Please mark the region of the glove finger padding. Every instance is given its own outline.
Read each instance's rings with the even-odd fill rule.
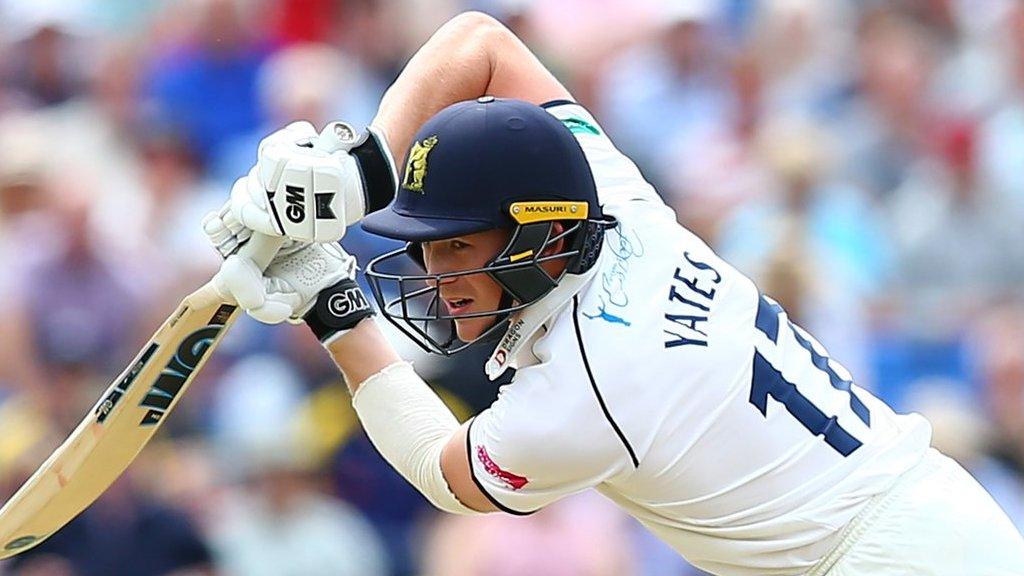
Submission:
[[[266,294],[263,284],[263,275],[256,265],[249,259],[236,255],[232,255],[227,258],[213,279],[213,285],[221,296],[227,300],[232,300],[245,310],[260,308],[266,302]]]
[[[374,312],[356,281],[356,260],[336,244],[304,244],[292,241],[286,242],[266,270],[262,273],[251,259],[230,253],[237,249],[239,236],[252,234],[247,229],[233,235],[230,231],[238,227],[229,210],[207,214],[203,221],[204,232],[222,255],[229,254],[212,282],[222,297],[239,305],[253,318],[269,325],[287,321],[294,323],[306,322],[321,342],[329,344]]]
[[[281,143],[300,144],[307,144],[313,141],[317,136],[316,130],[310,122],[306,121],[296,121],[262,139],[258,146],[258,153],[261,157],[266,148],[272,145]]]
[[[305,314],[313,307],[319,293],[345,280],[354,281],[356,267],[355,260],[337,245],[308,244],[304,245],[293,245],[291,253],[278,255],[263,274],[250,259],[235,255],[227,258],[213,280],[215,287],[224,298],[235,302],[251,316],[263,323],[274,324],[289,320],[293,322],[301,322]]]
[[[231,209],[230,199],[219,211],[206,213],[202,221],[202,227],[210,243],[218,252],[222,258],[226,258],[235,253],[252,238],[253,231],[237,220]],[[278,254],[291,254],[302,248],[304,244],[288,239],[280,247]]]
[[[276,324],[286,321],[296,322],[294,317],[296,309],[303,305],[300,296],[293,291],[275,291],[272,280],[265,277],[264,281],[266,293],[266,298],[262,306],[246,311],[250,316],[259,321],[266,324]]]
[[[234,234],[226,227],[221,216],[218,212],[209,212],[204,217],[202,221],[202,228],[208,240],[223,259],[230,255],[237,247],[238,241]]]
[[[222,207],[218,213],[225,228],[229,231],[236,237],[239,244],[243,244],[251,238],[253,231],[245,226],[235,218],[231,210],[230,198]]]
[[[277,227],[268,209],[267,194],[256,175],[258,168],[253,166],[248,176],[237,179],[231,190],[230,201],[231,210],[236,220],[246,227],[261,233],[276,236],[283,236],[283,231]]]
[[[317,135],[308,123],[296,129],[294,124],[261,142],[258,162],[249,173],[244,188],[248,195],[242,193],[243,187],[237,184],[232,193],[233,209],[242,223],[262,232],[308,242],[331,242],[339,240],[344,234],[346,226],[360,219],[365,211],[361,177],[357,163],[345,150],[328,151],[312,147],[310,143]]]

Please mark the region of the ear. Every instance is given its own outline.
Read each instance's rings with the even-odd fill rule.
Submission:
[[[565,248],[566,242],[566,238],[563,237],[547,247],[541,254],[545,256],[562,252]],[[550,236],[555,237],[561,234],[565,231],[565,225],[560,221],[552,221]]]

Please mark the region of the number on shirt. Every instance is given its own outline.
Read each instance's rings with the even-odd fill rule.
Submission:
[[[814,435],[823,437],[825,442],[845,457],[853,452],[863,444],[839,424],[836,415],[828,416],[803,395],[796,384],[788,381],[755,347],[750,402],[766,417],[768,396],[782,404],[792,416]],[[848,393],[850,409],[866,425],[870,426],[870,411],[851,390],[852,382],[841,377],[831,366],[829,356],[818,353],[807,338],[801,335],[794,325],[786,320],[796,343],[806,351],[812,364],[827,375],[832,387]],[[784,311],[780,306],[762,295],[759,302],[755,323],[755,327],[767,336],[769,340],[777,346],[792,345],[787,342],[779,342],[780,319]]]

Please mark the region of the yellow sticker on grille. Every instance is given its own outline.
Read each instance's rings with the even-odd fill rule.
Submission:
[[[511,255],[509,258],[512,263],[522,260],[531,256],[535,253],[532,249],[517,254]]]

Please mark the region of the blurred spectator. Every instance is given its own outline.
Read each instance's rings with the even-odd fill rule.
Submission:
[[[45,184],[51,167],[48,161],[48,149],[45,133],[46,124],[41,114],[25,113],[11,114],[0,117],[0,238],[3,242],[0,249],[17,246],[22,249],[29,250],[27,254],[19,252],[22,257],[31,257],[33,252],[31,243],[24,239],[38,224],[49,204]]]
[[[134,264],[134,280],[146,286],[149,317],[139,324],[154,329],[183,296],[205,282],[216,270],[222,260],[209,246],[200,224],[205,213],[220,209],[226,198],[226,191],[204,177],[194,151],[181,136],[165,126],[151,125],[134,137],[135,147],[130,158],[133,167],[131,188],[110,188],[98,199],[92,223],[99,232],[97,241],[105,253]]]
[[[376,111],[376,104],[383,92],[371,79],[371,72],[358,59],[328,44],[298,43],[277,52],[262,65],[257,74],[258,101],[263,121],[252,129],[226,140],[214,156],[211,169],[219,182],[226,186],[245,173],[253,162],[256,148],[260,140],[269,133],[287,124],[301,120],[310,122],[318,129],[331,120],[342,118],[355,125],[362,126],[369,123]]]
[[[196,0],[178,9],[194,14],[191,33],[180,45],[171,46],[148,65],[146,87],[156,106],[156,116],[179,126],[197,151],[201,160],[206,161],[226,142],[238,135],[257,128],[262,120],[257,97],[257,77],[259,68],[269,52],[267,32],[258,19],[261,0]]]
[[[468,3],[470,7],[481,9],[498,17],[517,33],[526,33],[521,38],[539,55],[546,65],[554,64],[553,70],[578,100],[589,106],[597,104],[601,98],[600,89],[590,85],[596,75],[603,72],[608,60],[616,57],[640,43],[646,43],[666,19],[666,15],[687,11],[688,0],[681,2],[677,0],[565,0],[549,1],[527,0],[478,0]]]
[[[349,505],[319,492],[315,477],[299,463],[286,461],[294,454],[284,449],[267,447],[261,462],[250,462],[248,488],[231,494],[213,529],[213,539],[217,553],[218,563],[225,575],[252,576],[378,576],[387,574],[387,561],[380,542],[370,525]]]
[[[96,502],[59,532],[29,551],[16,557],[9,563],[14,574],[58,576],[176,576],[214,574],[210,550],[192,522],[181,511],[156,501],[138,490],[133,482],[131,473],[127,473],[111,486]]]
[[[51,213],[53,218],[37,234],[46,234],[57,242],[53,251],[26,270],[19,291],[21,298],[33,320],[33,332],[24,336],[34,343],[37,358],[52,365],[70,366],[81,365],[105,371],[117,366],[125,356],[124,334],[133,334],[137,298],[142,288],[128,280],[126,266],[108,260],[105,254],[97,249],[94,233],[88,224],[92,206],[92,194],[98,185],[85,169],[70,169],[71,174],[62,175],[49,185],[48,193],[60,196]]]
[[[22,114],[0,117],[0,262],[4,263],[4,273],[0,275],[0,298],[9,303],[0,310],[0,327],[5,335],[0,340],[0,390],[40,391],[45,379],[31,340],[31,320],[21,292],[29,269],[36,265],[52,249],[53,235],[43,233],[51,224],[45,215],[50,199],[47,195],[45,181],[47,177],[46,146],[42,123],[36,115]]]
[[[348,0],[344,4],[342,23],[335,42],[370,72],[370,90],[381,94],[397,76],[405,62],[420,45],[449,17],[445,16],[461,9],[460,0]]]
[[[220,403],[221,466],[223,471],[243,475],[245,487],[227,495],[211,525],[219,564],[227,575],[266,576],[371,576],[387,574],[387,559],[381,542],[370,524],[351,506],[324,493],[316,454],[300,434],[301,419],[307,414],[298,404],[302,401],[298,384],[285,366],[273,358],[254,357],[246,360],[227,376]],[[262,384],[258,391],[251,390],[251,383],[257,379]]]
[[[238,361],[223,374],[213,392],[209,408],[212,440],[214,440],[219,462],[225,472],[242,469],[251,461],[261,455],[253,447],[269,446],[279,439],[290,442],[295,437],[297,422],[295,417],[302,402],[305,391],[295,369],[276,354],[252,354]],[[259,381],[260,385],[254,389],[251,383]]]
[[[310,42],[328,42],[334,37],[340,13],[346,3],[333,0],[282,0],[272,3],[271,19],[274,38],[285,45]]]
[[[848,87],[852,56],[854,15],[847,0],[770,0],[758,4],[751,42],[760,67],[760,74],[768,80],[765,108],[770,112],[792,115],[821,116],[833,112],[836,101]]]
[[[934,43],[927,31],[886,7],[866,9],[861,19],[857,37],[856,91],[843,107],[838,126],[843,147],[840,152],[842,174],[853,183],[862,187],[877,197],[884,197],[903,182],[908,166],[919,153],[926,150],[931,128],[942,115],[941,107],[929,92],[935,63]]]
[[[665,199],[674,209],[680,222],[703,239],[711,241],[720,233],[720,227],[737,208],[766,194],[772,180],[758,147],[757,138],[764,120],[764,90],[766,82],[755,52],[748,50],[736,53],[733,57],[728,72],[735,103],[721,125],[711,127],[701,138],[686,142],[677,142],[675,149],[666,151],[666,156],[674,155],[678,169],[662,189]]]
[[[995,453],[1020,476],[1024,473],[1024,394],[1024,328],[1024,309],[1020,303],[1015,306],[1003,306],[995,308],[978,323],[974,348],[978,357],[979,371],[983,386],[983,400],[995,432]]]
[[[714,25],[716,13],[714,0],[696,0],[692,2],[669,3],[663,13],[661,25],[652,40],[633,47],[613,60],[608,66],[603,84],[598,92],[602,97],[601,108],[605,113],[599,117],[617,145],[638,164],[643,172],[663,193],[684,162],[698,162],[697,158],[666,154],[668,150],[691,149],[707,134],[726,122],[733,99],[727,88],[727,79],[723,73]]]
[[[92,382],[91,375],[105,375],[119,367],[135,342],[125,340],[126,335],[132,336],[137,332],[136,302],[145,289],[140,280],[129,280],[132,268],[129,263],[115,261],[97,247],[94,231],[89,225],[93,193],[98,188],[90,172],[83,167],[64,165],[66,171],[38,183],[36,191],[45,201],[46,210],[35,214],[22,214],[19,223],[23,225],[31,215],[32,227],[17,225],[11,227],[6,243],[16,256],[5,274],[5,319],[21,330],[16,338],[0,338],[0,357],[15,357],[13,365],[0,368],[0,373],[9,368],[16,377],[29,379],[21,385],[31,385],[47,399],[67,408],[72,414],[81,410],[75,404],[82,393],[92,393],[81,384]],[[65,415],[62,408],[58,416],[62,422]],[[60,390],[66,384],[72,389]]]
[[[1005,72],[1007,88],[993,113],[981,126],[979,137],[979,160],[983,183],[1012,210],[1018,223],[1024,222],[1024,170],[1020,170],[1024,163],[1024,5],[1018,2],[1011,2],[1005,18],[993,35],[1000,39],[999,45]]]
[[[0,71],[0,86],[6,85],[15,93],[14,98],[25,106],[48,106],[64,102],[80,93],[84,88],[90,67],[91,45],[87,38],[95,29],[85,1],[60,2],[53,0],[40,0],[36,2],[17,2],[13,0],[3,0],[0,4],[0,12],[5,24],[5,33],[11,43]]]
[[[894,191],[888,209],[901,272],[895,287],[904,328],[916,338],[932,340],[956,339],[979,312],[1016,290],[1024,283],[1024,225],[1001,199],[982,189],[978,181],[976,131],[973,123],[966,122],[952,127],[937,144],[938,154],[920,157],[912,164],[906,181]]]

